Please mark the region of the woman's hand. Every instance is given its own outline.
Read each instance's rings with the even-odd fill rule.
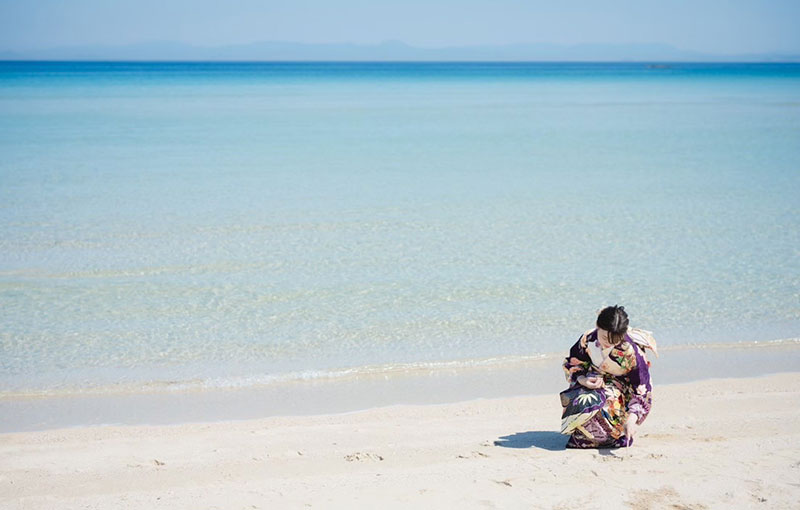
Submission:
[[[638,429],[637,420],[638,422],[638,416],[634,413],[629,413],[627,419],[625,426],[625,432],[628,443],[632,441]]]
[[[577,382],[581,385],[589,389],[598,389],[603,387],[604,383],[602,377],[595,375],[587,376],[582,375],[577,378]]]

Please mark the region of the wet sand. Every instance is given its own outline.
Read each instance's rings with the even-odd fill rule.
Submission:
[[[556,394],[566,387],[561,366],[565,353],[554,353],[543,357],[500,358],[468,368],[470,364],[456,363],[456,368],[356,372],[346,377],[291,380],[272,384],[225,388],[181,389],[166,385],[145,388],[107,387],[96,391],[50,392],[37,396],[0,394],[0,433],[98,425],[159,425],[255,419],[278,416],[317,415],[357,411],[399,404],[443,404],[477,399]],[[754,342],[738,344],[721,344],[702,347],[663,347],[661,358],[652,358],[651,374],[656,385],[730,376],[746,377],[793,371],[800,365],[800,341],[789,340],[780,342]]]

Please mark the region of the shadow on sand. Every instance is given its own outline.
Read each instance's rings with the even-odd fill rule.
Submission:
[[[527,448],[534,447],[552,451],[561,451],[566,449],[567,436],[561,434],[553,431],[530,431],[526,432],[520,432],[510,435],[500,437],[498,440],[494,441],[494,445],[509,448]]]

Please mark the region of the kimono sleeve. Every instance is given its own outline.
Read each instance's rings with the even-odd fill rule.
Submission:
[[[638,346],[632,344],[636,361],[635,365],[628,374],[630,383],[629,392],[629,397],[627,405],[627,412],[636,414],[638,418],[637,425],[642,423],[645,420],[651,409],[652,399],[652,388],[649,371],[649,365],[646,359],[642,354]]]
[[[582,375],[586,375],[590,369],[591,363],[591,359],[585,347],[584,342],[585,335],[582,335],[576,343],[571,347],[569,356],[564,361],[563,366],[566,378],[571,386],[577,383],[577,378]]]

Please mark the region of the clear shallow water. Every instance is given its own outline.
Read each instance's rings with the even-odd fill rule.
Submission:
[[[153,425],[257,419],[272,416],[314,415],[350,412],[391,405],[425,405],[530,395],[555,394],[564,389],[565,384],[560,363],[564,354],[535,358],[495,360],[469,366],[456,363],[445,363],[432,369],[362,370],[335,372],[329,377],[284,379],[265,384],[214,386],[169,385],[159,389],[151,387],[135,388],[104,387],[78,393],[50,391],[37,395],[18,395],[0,399],[0,433],[102,425]],[[663,349],[661,358],[654,358],[651,373],[658,386],[711,378],[754,377],[782,372],[795,372],[800,361],[800,339],[783,342],[722,344],[700,347],[673,347]]]
[[[261,380],[292,373],[321,373],[338,368],[538,355],[562,351],[591,323],[594,310],[608,303],[625,303],[635,324],[654,330],[663,346],[793,338],[800,330],[799,200],[800,174],[800,65],[674,65],[666,69],[634,64],[150,64],[0,63],[0,388],[8,392],[189,381]]]

